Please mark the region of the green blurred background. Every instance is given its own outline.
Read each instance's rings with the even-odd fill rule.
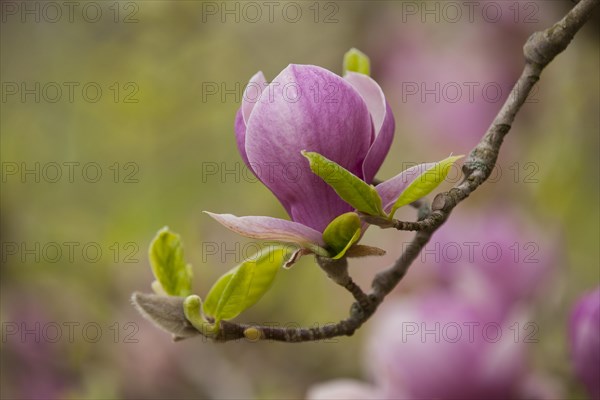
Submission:
[[[341,75],[342,54],[354,46],[371,56],[373,77],[380,82],[396,115],[397,131],[391,152],[378,177],[391,177],[411,163],[437,160],[469,150],[484,131],[522,68],[522,44],[533,31],[550,25],[572,6],[569,1],[533,2],[497,2],[504,15],[497,21],[488,21],[476,10],[473,23],[465,15],[454,21],[439,8],[438,15],[413,15],[402,1],[276,2],[271,16],[265,2],[140,1],[77,2],[71,18],[63,2],[2,2],[1,36],[1,242],[1,392],[3,398],[301,398],[310,385],[336,377],[363,377],[362,344],[369,331],[368,324],[353,337],[298,345],[241,342],[218,345],[197,339],[176,343],[137,314],[128,300],[133,291],[150,291],[151,274],[146,252],[155,231],[166,225],[183,236],[187,259],[194,265],[194,291],[203,296],[217,278],[255,246],[202,215],[202,211],[287,217],[273,195],[246,171],[236,149],[232,123],[248,78],[261,69],[269,81],[290,63],[321,65]],[[533,101],[525,105],[505,143],[499,163],[503,175],[461,204],[462,214],[473,210],[495,212],[488,204],[499,204],[528,215],[540,228],[560,235],[561,261],[557,281],[544,300],[551,305],[553,318],[544,319],[537,352],[556,380],[571,381],[564,341],[565,316],[576,295],[599,284],[598,146],[599,69],[598,32],[590,23],[545,71]],[[327,279],[308,256],[290,270],[281,272],[273,289],[239,320],[308,325],[334,322],[346,315],[351,298]],[[496,82],[504,89],[500,101],[488,101],[476,90],[475,101],[426,98],[405,95],[403,82],[432,83]],[[364,242],[386,248],[391,257],[351,263],[362,286],[399,251],[396,233],[371,229]],[[417,290],[422,283],[409,282],[398,291]],[[412,210],[403,210],[398,217],[414,218]],[[409,1],[422,11],[422,3]]]

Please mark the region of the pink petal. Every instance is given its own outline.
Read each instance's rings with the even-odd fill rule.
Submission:
[[[247,124],[250,117],[251,113],[255,106],[259,101],[262,94],[264,90],[267,86],[267,82],[261,70],[252,76],[249,82],[244,91],[241,109],[244,122]]]
[[[240,107],[236,114],[234,126],[237,147],[244,162],[249,169],[253,171],[249,163],[245,148],[246,125],[243,118],[242,112],[242,108]]]
[[[333,189],[310,171],[308,161],[300,154],[302,150],[317,152],[334,161],[358,176],[362,176],[362,164],[370,145],[372,130],[371,120],[366,104],[356,90],[344,79],[320,67],[303,65],[290,65],[275,78],[254,108],[248,122],[245,140],[245,147],[248,159],[260,180],[276,195],[293,220],[322,232],[337,215],[353,210],[351,206],[340,199]]]
[[[376,189],[382,199],[383,208],[385,212],[389,212],[397,199],[400,195],[416,178],[429,169],[435,166],[437,163],[425,163],[411,167],[392,178],[376,186]]]
[[[357,400],[384,399],[381,391],[377,388],[362,382],[348,379],[339,379],[328,382],[312,386],[308,391],[306,397],[309,400]]]
[[[369,111],[371,116],[374,128],[374,137],[371,145],[363,164],[363,172],[365,181],[370,183],[381,166],[389,150],[393,140],[395,125],[394,117],[389,105],[381,88],[373,79],[366,75],[357,73],[349,72],[344,78],[357,90],[367,105]]]
[[[244,91],[242,100],[242,104],[236,115],[234,128],[235,130],[237,147],[247,167],[251,170],[245,148],[245,139],[247,122],[255,105],[259,100],[263,92],[267,85],[266,80],[262,72],[260,71],[253,76],[251,78]]]
[[[295,222],[264,216],[248,216],[240,217],[230,214],[217,214],[205,211],[204,212],[229,229],[243,236],[263,240],[270,240],[298,244],[303,247],[324,246],[321,233],[309,227]]]

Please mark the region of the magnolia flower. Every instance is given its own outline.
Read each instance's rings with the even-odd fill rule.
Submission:
[[[316,66],[291,64],[268,85],[261,71],[251,78],[244,94],[243,101],[235,119],[235,130],[238,149],[246,165],[278,199],[291,217],[291,221],[261,216],[238,217],[230,214],[208,214],[233,231],[252,238],[293,243],[305,251],[323,255],[327,246],[322,233],[335,218],[353,211],[353,207],[341,199],[329,185],[312,173],[308,161],[302,155],[301,151],[316,152],[343,167],[367,183],[372,182],[391,146],[395,125],[393,114],[379,85],[368,76],[360,73],[348,72],[343,78],[325,69]],[[376,188],[388,212],[393,202],[410,182],[409,176],[416,176],[422,165],[408,170]]]
[[[490,318],[486,312],[463,298],[447,292],[434,291],[414,297],[387,303],[375,318],[366,351],[368,366],[374,382],[370,384],[344,379],[318,385],[309,389],[307,396],[309,400],[350,399],[463,399],[560,398],[560,390],[529,368],[527,362],[526,343],[520,338],[515,338],[511,325],[524,323],[518,312],[510,318],[501,320]]]
[[[583,296],[574,307],[571,314],[569,330],[571,353],[575,371],[576,374],[586,387],[592,399],[600,399],[600,287],[593,291]]]

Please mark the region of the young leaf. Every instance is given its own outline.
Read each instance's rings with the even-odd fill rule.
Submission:
[[[345,53],[343,61],[343,72],[344,76],[347,72],[355,72],[367,75],[370,75],[370,62],[369,57],[357,49],[353,48]]]
[[[212,323],[207,321],[202,314],[201,310],[202,308],[202,301],[200,297],[196,295],[189,295],[183,302],[183,309],[185,317],[192,325],[195,328],[205,336],[210,337],[218,333],[218,325]]]
[[[360,239],[361,234],[361,230],[359,227],[354,233],[350,239],[348,241],[345,247],[339,251],[336,255],[332,257],[335,260],[339,259],[345,256],[348,250]]]
[[[311,170],[333,188],[342,199],[359,211],[371,215],[385,215],[382,209],[382,202],[380,197],[374,187],[368,184],[341,166],[334,162],[317,153],[313,152],[302,151],[302,153],[309,161]]]
[[[463,157],[462,155],[460,156],[451,156],[437,163],[432,167],[414,179],[400,195],[394,204],[389,215],[391,218],[397,209],[403,206],[411,203],[425,196],[435,189],[440,184],[444,181],[448,174],[450,169],[454,162]]]
[[[159,284],[167,295],[184,297],[191,294],[192,271],[190,265],[185,263],[183,253],[183,247],[179,235],[172,232],[167,227],[163,227],[157,234],[150,245],[149,252],[149,257],[151,266],[153,273]],[[156,292],[158,285],[152,284]]]
[[[203,306],[204,314],[215,319],[215,325],[221,320],[232,319],[248,308],[255,304],[270,288],[278,271],[288,257],[290,248],[282,246],[268,246],[221,277],[213,286],[209,292]]]
[[[354,212],[350,212],[341,215],[334,219],[326,228],[323,233],[323,239],[334,256],[331,258],[336,259],[343,257],[348,249],[360,239],[361,229],[361,222],[359,216]]]

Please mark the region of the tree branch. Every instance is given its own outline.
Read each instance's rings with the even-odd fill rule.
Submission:
[[[419,211],[418,222],[406,222],[366,216],[361,216],[368,222],[384,228],[417,231],[416,235],[401,256],[386,270],[376,275],[372,283],[372,293],[367,295],[348,277],[345,262],[342,269],[346,272],[340,274],[341,263],[334,263],[318,258],[318,263],[334,281],[352,293],[356,301],[352,306],[349,317],[334,324],[308,328],[287,328],[268,326],[255,326],[222,321],[217,335],[211,338],[217,341],[227,341],[245,338],[249,340],[271,340],[289,342],[298,342],[322,340],[340,336],[350,336],[371,317],[378,307],[404,276],[412,263],[437,229],[445,222],[454,208],[465,199],[487,179],[494,168],[504,137],[508,133],[517,114],[523,105],[544,68],[560,53],[566,49],[576,33],[590,17],[600,0],[581,0],[565,17],[548,29],[533,34],[524,45],[525,67],[507,99],[482,139],[470,153],[463,167],[464,179],[450,191],[438,194],[430,207],[425,200],[412,203]],[[169,316],[153,316],[157,311],[164,312],[164,296],[135,293],[132,299],[137,306],[160,326],[174,334],[175,340],[191,336],[194,329],[179,310],[183,309],[183,298],[169,298],[168,309],[174,313]]]
[[[316,256],[316,260],[318,264],[326,273],[331,280],[351,293],[359,305],[363,308],[369,307],[370,300],[367,295],[352,279],[348,273],[348,264],[346,258],[338,259],[337,260],[328,258]]]

